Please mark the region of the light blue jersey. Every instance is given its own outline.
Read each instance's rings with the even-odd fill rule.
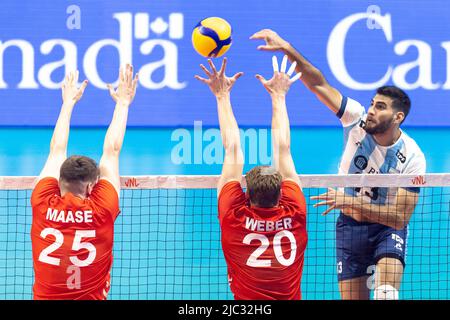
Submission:
[[[339,174],[359,174],[363,173],[368,174],[387,174],[391,173],[396,174],[414,174],[421,175],[425,174],[426,168],[426,161],[423,153],[415,141],[402,131],[399,139],[392,146],[382,146],[377,144],[372,135],[367,133],[364,128],[367,115],[363,106],[355,100],[345,97],[343,97],[340,109],[337,114],[341,121],[344,129],[344,148],[342,158],[339,167]],[[352,195],[357,195],[361,194],[369,198],[372,203],[381,204],[392,203],[396,195],[396,188],[345,188],[345,193]],[[418,192],[419,188],[406,188],[410,191]]]

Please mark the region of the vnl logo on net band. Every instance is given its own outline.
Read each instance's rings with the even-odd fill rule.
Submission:
[[[16,87],[20,89],[37,89],[41,87],[49,89],[60,89],[63,79],[57,83],[52,80],[52,74],[58,69],[64,67],[65,73],[77,69],[78,61],[82,59],[83,72],[91,85],[101,89],[106,89],[107,85],[99,74],[99,65],[98,56],[102,49],[109,47],[116,49],[119,55],[120,66],[132,61],[133,52],[135,41],[143,41],[139,44],[138,51],[145,56],[150,56],[156,47],[161,48],[164,53],[162,59],[141,65],[138,71],[140,76],[139,81],[140,85],[148,89],[157,90],[165,87],[176,90],[183,89],[188,83],[178,81],[178,62],[179,50],[177,44],[184,36],[184,17],[182,13],[170,13],[166,19],[156,16],[154,17],[147,13],[138,13],[123,12],[113,14],[112,18],[118,22],[118,39],[112,38],[101,39],[89,45],[85,52],[79,52],[77,44],[70,40],[57,38],[44,41],[36,49],[31,42],[24,39],[0,39],[0,89],[10,88],[4,79],[4,56],[6,50],[19,49],[21,56],[21,80]],[[38,50],[42,56],[49,55],[58,48],[62,48],[64,54],[62,59],[45,64],[39,67],[35,66],[35,56]],[[161,68],[165,69],[162,81],[157,82],[152,81],[152,74]],[[35,68],[39,69],[35,78]]]

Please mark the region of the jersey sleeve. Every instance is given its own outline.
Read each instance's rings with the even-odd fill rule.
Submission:
[[[352,99],[347,97],[343,97],[340,108],[336,115],[340,120],[344,128],[354,124],[362,118],[365,113],[364,107],[358,102]]]
[[[306,217],[306,203],[303,192],[301,191],[300,186],[296,183],[292,181],[283,181],[281,187],[281,194],[280,205],[287,207],[299,214]]]
[[[218,200],[218,207],[219,219],[221,222],[225,215],[227,215],[230,211],[246,204],[246,199],[245,194],[242,189],[240,182],[236,181],[230,181],[223,186],[219,195]]]
[[[120,213],[119,204],[119,198],[116,190],[112,184],[108,181],[104,179],[100,179],[98,183],[95,185],[90,197],[94,204],[98,207],[104,212],[108,213],[112,216],[114,221]]]
[[[45,201],[49,196],[56,195],[60,195],[60,192],[58,180],[52,177],[47,177],[42,179],[37,183],[32,192],[31,199],[31,203],[32,207],[34,207]]]

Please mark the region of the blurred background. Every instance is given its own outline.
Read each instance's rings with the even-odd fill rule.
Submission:
[[[67,71],[80,69],[80,81],[88,79],[90,83],[74,112],[68,154],[85,154],[99,161],[104,136],[113,112],[114,104],[106,89],[106,84],[116,82],[119,65],[131,62],[140,74],[140,83],[129,114],[129,125],[121,157],[121,175],[171,174],[220,174],[221,154],[215,146],[221,147],[215,99],[207,87],[194,79],[194,74],[202,74],[199,64],[207,61],[195,52],[191,43],[191,32],[199,21],[209,16],[218,16],[227,20],[233,28],[231,49],[225,54],[229,58],[228,75],[241,71],[245,73],[232,90],[232,102],[237,120],[246,135],[246,169],[258,164],[267,164],[270,158],[261,154],[261,146],[268,146],[266,155],[270,156],[270,137],[267,130],[270,126],[271,108],[269,95],[254,76],[257,72],[270,78],[272,53],[255,50],[263,41],[248,40],[253,33],[266,27],[275,30],[321,70],[332,85],[346,95],[368,106],[376,88],[384,84],[398,85],[410,95],[412,102],[411,112],[404,124],[404,130],[417,141],[427,157],[428,172],[450,172],[450,111],[448,107],[450,84],[450,33],[446,24],[450,8],[445,0],[419,1],[274,1],[164,1],[21,1],[3,0],[0,17],[0,175],[37,175],[45,162],[53,129],[62,103],[60,85]],[[291,124],[294,159],[299,173],[336,173],[342,149],[342,131],[339,120],[298,81],[290,90],[287,101]],[[380,14],[379,19],[373,19],[370,14]],[[213,62],[221,64],[220,57]]]

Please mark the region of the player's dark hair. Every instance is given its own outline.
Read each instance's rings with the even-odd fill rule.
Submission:
[[[402,122],[404,121],[409,113],[411,105],[410,99],[406,93],[398,87],[392,86],[383,86],[378,88],[376,92],[377,94],[389,97],[393,100],[392,107],[394,109],[397,111],[403,112],[405,116]]]
[[[60,179],[65,185],[65,187],[69,189],[67,190],[73,193],[79,193],[83,192],[82,185],[85,183],[95,182],[98,178],[100,173],[97,165],[95,161],[89,157],[83,156],[79,156],[75,155],[68,158],[64,161],[60,169]]]
[[[281,174],[272,167],[266,166],[257,166],[250,170],[245,177],[247,185],[247,190],[250,201],[252,204],[258,207],[269,208],[273,207],[277,205],[280,197],[282,178]]]

